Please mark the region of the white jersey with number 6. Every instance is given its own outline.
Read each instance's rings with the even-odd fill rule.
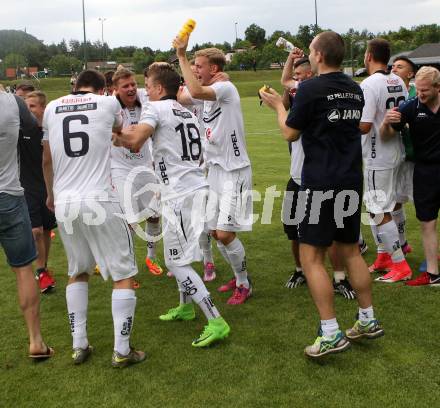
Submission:
[[[117,99],[90,93],[80,93],[62,97],[49,103],[46,108],[43,119],[44,139],[49,141],[53,164],[54,178],[54,195],[55,203],[79,201],[90,199],[101,201],[118,201],[111,187],[110,166],[110,154],[112,131],[112,126],[118,126],[122,125],[121,107]]]
[[[152,137],[153,143],[153,157],[155,165],[155,170],[161,185],[161,201],[177,198],[207,185],[203,171],[199,166],[199,162],[202,151],[201,139],[198,121],[194,114],[172,98],[148,103],[143,109],[139,123],[146,123],[155,129]]]
[[[380,136],[380,127],[387,111],[393,107],[397,107],[407,99],[408,93],[405,85],[402,79],[393,73],[388,74],[381,71],[375,73],[363,81],[360,85],[364,94],[365,104],[362,115],[361,122],[371,123],[372,125],[370,132],[362,136],[362,147],[364,167],[371,170],[379,170],[392,169],[398,166],[402,160],[403,146],[400,137],[396,137],[384,142]]]
[[[229,81],[217,82],[209,86],[215,91],[216,97],[215,101],[204,101],[204,107],[203,120],[205,128],[205,133],[207,141],[206,146],[206,159],[208,166],[217,164],[227,171],[231,171],[250,166],[250,161],[247,152],[242,114],[239,94],[235,86]]]

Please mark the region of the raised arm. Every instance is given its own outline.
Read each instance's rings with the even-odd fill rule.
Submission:
[[[185,35],[184,39],[179,38],[181,37],[176,37],[173,42],[173,46],[176,50],[176,54],[179,60],[179,64],[187,87],[190,94],[191,94],[192,98],[206,100],[216,100],[216,96],[215,92],[211,87],[207,86],[202,86],[199,82],[195,77],[191,69],[191,66],[187,58],[186,53],[188,42],[189,37]]]
[[[293,78],[293,70],[294,64],[297,59],[301,58],[305,55],[302,50],[296,47],[292,52],[290,52],[284,65],[281,78],[281,85],[286,89],[290,89],[295,87],[296,82]]]

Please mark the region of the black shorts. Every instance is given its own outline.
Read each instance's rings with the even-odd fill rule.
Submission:
[[[291,177],[287,184],[282,207],[282,219],[284,231],[286,233],[289,240],[298,240],[298,222],[295,221],[295,216],[297,205],[298,198],[298,194],[300,187]]]
[[[426,164],[416,163],[414,168],[413,183],[413,194],[416,216],[419,221],[426,222],[434,220],[438,218],[438,214],[440,207],[440,164]]]
[[[45,192],[37,191],[25,191],[25,196],[31,221],[32,228],[36,228],[43,227],[44,230],[51,230],[57,227],[55,216],[47,207],[46,204],[47,195]]]
[[[334,241],[349,244],[358,242],[360,230],[362,193],[362,186],[353,188],[337,189],[332,190],[326,189],[313,189],[302,186],[299,195],[299,202],[305,202],[306,204],[302,210],[302,220],[299,226],[299,242],[302,243],[320,247],[330,247]]]

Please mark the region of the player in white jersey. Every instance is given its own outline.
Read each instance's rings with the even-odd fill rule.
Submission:
[[[400,245],[397,225],[391,214],[396,208],[396,185],[398,169],[403,159],[403,146],[400,138],[395,138],[385,141],[380,136],[380,127],[388,109],[398,106],[407,99],[407,91],[404,83],[401,78],[394,74],[386,71],[388,61],[390,57],[390,47],[388,41],[381,39],[375,39],[368,42],[364,60],[368,73],[371,75],[360,84],[364,94],[365,104],[360,125],[363,136],[364,185],[365,193],[364,198],[367,209],[371,216],[371,228],[378,250],[378,254],[374,263],[370,267],[370,272],[381,271],[388,272],[375,280],[386,282],[395,282],[409,279],[412,273]]]
[[[156,188],[157,179],[154,173],[153,162],[148,143],[145,143],[139,150],[135,151],[122,147],[111,146],[111,171],[112,183],[118,194],[126,219],[133,231],[139,227],[139,223],[146,220],[147,253],[145,262],[150,272],[155,275],[161,275],[162,269],[156,257],[156,243],[160,234],[159,215],[160,211]],[[122,67],[117,70],[113,76],[112,81],[115,90],[115,94],[122,107],[123,127],[127,127],[138,124],[141,114],[142,106],[138,96],[135,74],[131,71]]]
[[[221,292],[233,290],[233,295],[228,299],[228,304],[242,304],[252,295],[252,287],[248,279],[244,246],[236,235],[237,231],[252,231],[252,170],[246,147],[242,112],[238,91],[231,82],[216,80],[216,74],[222,71],[226,61],[223,52],[215,48],[206,49],[195,52],[195,64],[201,83],[194,77],[186,55],[188,37],[182,39],[175,37],[174,44],[184,79],[192,98],[204,100],[204,113],[205,133],[207,138],[206,151],[206,162],[209,167],[208,180],[210,191],[207,208],[209,216],[208,225],[220,251],[233,270],[235,278],[219,288]]]
[[[185,107],[193,113],[198,119],[201,137],[202,147],[202,154],[200,158],[201,166],[207,176],[209,169],[206,162],[205,152],[207,140],[204,129],[203,115],[204,101],[202,100],[192,99],[187,87],[184,85],[181,89],[181,94],[185,95],[184,99],[191,99],[191,105],[185,105]],[[213,258],[211,242],[211,235],[207,229],[200,235],[199,243],[202,250],[204,267],[204,274],[203,279],[205,282],[214,280],[216,277],[215,267]],[[192,71],[196,79],[198,79],[194,60],[190,61]]]
[[[138,147],[150,136],[153,141],[153,153],[156,174],[160,180],[165,260],[167,266],[176,278],[180,294],[180,304],[159,317],[162,321],[183,320],[191,320],[195,318],[193,302],[197,303],[207,318],[208,324],[201,335],[191,344],[195,347],[204,347],[227,336],[230,330],[229,326],[221,316],[212,301],[205,285],[195,270],[191,267],[191,263],[201,260],[199,237],[204,227],[207,191],[207,183],[203,171],[199,166],[201,151],[201,141],[197,119],[192,113],[177,102],[177,94],[180,84],[180,77],[171,65],[153,64],[148,69],[147,89],[150,101],[143,109],[139,124],[134,128],[123,129],[121,136],[117,137],[125,146]]]
[[[113,281],[112,306],[115,339],[112,366],[119,367],[145,360],[145,353],[131,348],[130,339],[135,312],[136,298],[133,288],[133,278],[137,273],[133,244],[128,225],[122,216],[122,210],[111,185],[110,172],[110,153],[112,130],[119,130],[122,126],[121,106],[116,99],[102,96],[105,84],[104,76],[95,70],[85,70],[77,78],[77,91],[48,103],[43,119],[44,139],[43,167],[48,196],[48,207],[55,211],[60,234],[67,255],[69,280],[66,289],[68,315],[73,341],[73,360],[75,364],[83,363],[92,351],[87,335],[88,278],[97,263],[103,278],[111,277]]]

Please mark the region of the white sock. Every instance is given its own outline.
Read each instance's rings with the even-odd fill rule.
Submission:
[[[393,263],[402,262],[405,258],[402,251],[400,247],[399,238],[396,224],[392,221],[385,224],[378,226],[378,236],[383,244],[385,249],[390,255],[392,259]]]
[[[402,247],[406,242],[406,238],[405,229],[406,219],[405,212],[403,207],[399,208],[401,209],[391,212],[392,217],[398,229],[400,246]]]
[[[334,277],[335,282],[338,283],[346,278],[346,275],[344,271],[334,271],[333,275]]]
[[[73,341],[73,348],[78,348],[85,349],[88,347],[87,328],[88,291],[88,282],[77,282],[68,285],[66,288],[66,298],[69,322],[70,324]]]
[[[191,298],[196,303],[197,303],[208,320],[212,318],[219,317],[220,315],[218,311],[213,304],[208,291],[204,283],[200,277],[190,265],[184,266],[174,266],[171,270],[173,274],[178,282],[179,288],[181,288],[185,291],[187,296]]]
[[[146,232],[148,236],[152,237],[156,237],[160,235],[161,231],[161,227],[159,222],[155,223],[149,222],[147,220],[146,225]],[[157,242],[155,241],[147,241],[147,257],[151,259],[156,257],[156,246]]]
[[[130,351],[130,336],[133,326],[136,303],[135,291],[132,289],[113,289],[112,296],[112,312],[114,328],[114,350],[123,355],[127,355]]]
[[[219,241],[217,241],[217,247],[219,251],[220,252],[227,263],[230,264],[230,260],[226,250],[226,247]]]
[[[198,305],[208,320],[209,320],[220,317],[220,314],[218,310],[214,304],[210,296],[207,296],[202,299],[198,304]]]
[[[321,327],[323,336],[328,337],[330,337],[334,335],[338,332],[339,328],[338,322],[337,322],[336,318],[332,318],[334,319],[325,320],[321,320]]]
[[[199,239],[199,244],[201,249],[202,249],[204,264],[209,263],[213,263],[213,258],[211,244],[211,235],[208,233],[202,232]]]
[[[372,223],[370,225],[372,233],[377,249],[377,253],[384,253],[386,252],[385,248],[383,244],[380,240],[380,238],[378,235],[378,227],[376,224]]]
[[[366,323],[371,320],[374,319],[374,315],[373,306],[370,306],[364,309],[359,307],[359,317],[358,317],[361,323]]]
[[[177,282],[179,294],[179,303],[180,305],[192,303],[192,301],[191,296],[187,295],[184,287],[180,282],[176,280]]]
[[[225,246],[227,254],[230,260],[230,263],[236,278],[236,286],[238,287],[242,285],[247,288],[249,288],[248,274],[246,267],[246,261],[245,250],[241,242],[237,237],[232,242]]]

